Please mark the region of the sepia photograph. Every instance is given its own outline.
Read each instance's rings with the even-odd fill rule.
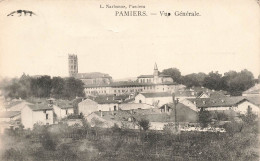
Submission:
[[[0,0],[0,161],[7,161],[260,161],[259,131],[260,107],[260,0],[192,0],[160,0],[12,0]]]

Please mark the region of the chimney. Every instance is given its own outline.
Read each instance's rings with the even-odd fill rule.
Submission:
[[[108,96],[107,99],[105,100],[108,100]]]
[[[203,101],[203,105],[204,104],[207,102]]]
[[[192,102],[196,105],[196,101]]]
[[[222,98],[221,102],[224,103],[225,102]]]
[[[114,100],[115,100],[114,96],[113,99]]]

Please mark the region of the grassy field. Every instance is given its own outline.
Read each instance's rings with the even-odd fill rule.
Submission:
[[[1,145],[0,154],[1,160],[38,160],[68,161],[77,160],[122,160],[126,161],[151,160],[175,160],[186,161],[190,160],[199,161],[213,161],[217,160],[236,161],[242,161],[246,160],[250,161],[259,160],[258,128],[257,124],[243,126],[242,131],[240,126],[231,124],[227,133],[190,132],[186,132],[178,134],[171,134],[163,132],[131,130],[114,127],[110,129],[93,128],[87,127],[82,128],[76,127],[69,127],[65,125],[60,125],[45,127],[37,127],[32,131],[19,130],[17,131],[9,131],[2,135],[0,145]]]

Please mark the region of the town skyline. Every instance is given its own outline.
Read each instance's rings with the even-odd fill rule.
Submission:
[[[33,2],[23,1],[20,5],[21,8],[28,9],[34,12],[37,16],[7,16],[10,12],[18,10],[15,3],[10,3],[2,2],[0,16],[0,20],[4,22],[0,29],[1,38],[0,39],[0,70],[1,76],[20,76],[23,72],[32,75],[39,75],[64,76],[68,76],[67,63],[67,54],[77,54],[79,58],[79,72],[101,72],[108,73],[115,79],[152,73],[151,69],[156,61],[160,70],[173,67],[179,68],[183,75],[191,73],[217,71],[222,74],[231,70],[240,71],[243,69],[247,69],[253,73],[256,78],[260,73],[259,68],[260,56],[259,39],[260,33],[259,29],[258,12],[259,7],[253,1],[246,4],[242,1],[236,5],[229,5],[229,1],[223,3],[221,12],[209,3],[206,9],[192,3],[188,4],[180,2],[176,3],[169,8],[169,5],[153,3],[146,5],[147,11],[154,7],[175,10],[192,10],[196,9],[203,16],[193,17],[170,17],[152,16],[132,18],[130,17],[115,17],[111,10],[103,10],[99,9],[99,3],[91,2],[79,2],[73,5],[74,9],[68,12],[67,8],[71,8],[71,3],[65,2],[61,4],[53,1],[52,5],[48,5],[48,1],[43,3],[46,7],[40,7],[37,2]]]

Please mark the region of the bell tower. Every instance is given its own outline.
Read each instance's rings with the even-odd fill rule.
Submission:
[[[78,60],[77,55],[71,54],[69,54],[68,57],[68,64],[69,76],[71,77],[75,76],[78,72]]]
[[[159,73],[158,68],[156,62],[154,66],[154,71],[153,75],[154,77],[154,81],[153,81],[156,85],[159,81]]]
[[[154,74],[152,75],[156,76],[159,76],[159,73],[158,68],[156,63],[155,62],[154,69]]]

